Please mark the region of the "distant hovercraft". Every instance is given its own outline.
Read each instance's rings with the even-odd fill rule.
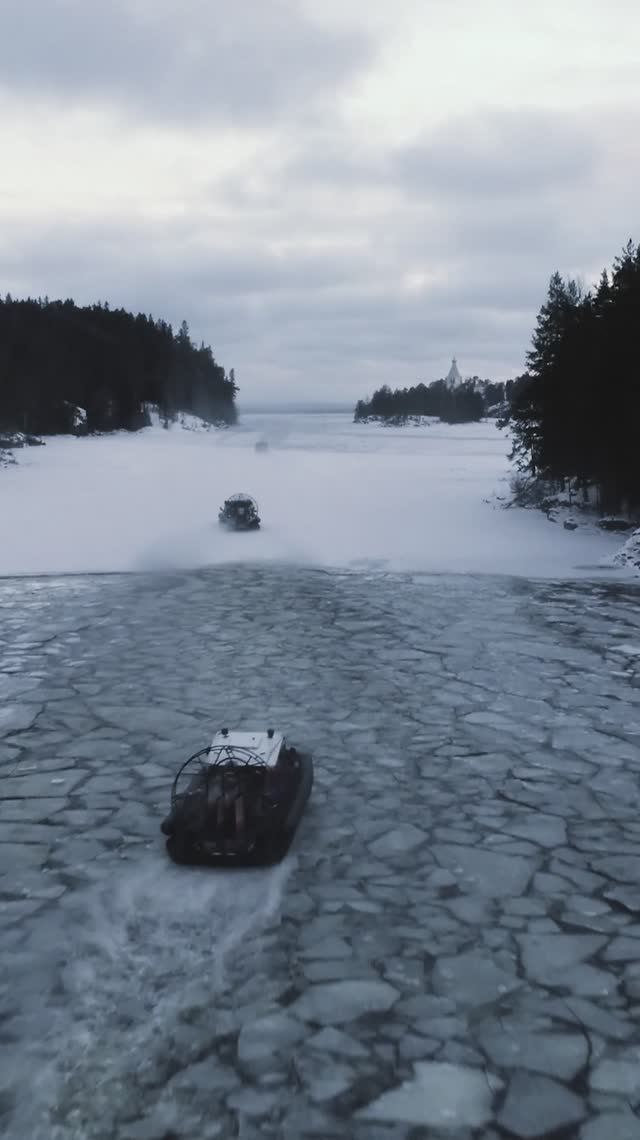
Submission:
[[[218,515],[219,523],[229,529],[242,530],[259,529],[261,521],[258,512],[258,506],[256,502],[251,496],[244,493],[237,493],[226,499]]]

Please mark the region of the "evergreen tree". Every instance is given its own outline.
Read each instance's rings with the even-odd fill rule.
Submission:
[[[513,434],[512,456],[520,467],[534,472],[543,471],[550,476],[561,468],[562,441],[565,437],[567,412],[562,385],[559,381],[564,369],[571,366],[567,359],[569,344],[568,334],[581,299],[579,287],[571,280],[567,285],[557,271],[550,278],[547,298],[538,315],[531,348],[527,354],[527,380],[520,385],[512,400],[509,418]]]

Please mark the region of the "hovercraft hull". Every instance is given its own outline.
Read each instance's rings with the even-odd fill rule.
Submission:
[[[260,521],[253,521],[248,523],[224,518],[220,518],[218,521],[221,526],[228,530],[239,531],[247,531],[260,529]]]
[[[218,827],[194,828],[189,820],[183,817],[180,812],[172,812],[163,823],[162,830],[168,837],[166,845],[169,856],[175,863],[222,868],[266,866],[280,862],[287,854],[311,793],[313,782],[313,763],[311,755],[293,750],[295,758],[292,768],[287,773],[278,802],[266,818],[251,821],[252,805],[247,803],[247,820],[245,826],[234,828],[231,836],[227,833],[222,835]]]

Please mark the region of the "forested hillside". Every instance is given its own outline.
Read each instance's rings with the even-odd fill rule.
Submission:
[[[564,281],[558,272],[551,277],[547,299],[540,311],[527,360],[528,372],[517,382],[505,421],[510,425],[514,439],[513,456],[523,473],[557,482],[570,481],[579,489],[597,488],[602,508],[609,511],[640,508],[640,251],[631,240],[614,262],[611,272],[604,271],[596,288],[585,293],[575,280]]]
[[[0,302],[0,430],[48,434],[86,431],[135,430],[147,424],[146,404],[155,404],[166,419],[179,411],[191,412],[211,422],[233,423],[236,419],[234,374],[217,363],[209,346],[192,344],[186,321],[175,335],[170,325],[143,314],[134,315],[122,309],[112,310],[106,303],[80,307],[72,301],[14,300],[9,295]]]

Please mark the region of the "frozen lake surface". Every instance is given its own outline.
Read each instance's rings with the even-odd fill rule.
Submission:
[[[640,1070],[637,1031],[640,996],[640,625],[638,588],[631,583],[535,582],[502,576],[401,576],[238,564],[176,573],[10,580],[0,582],[0,957],[0,1123],[10,1140],[185,1140],[334,1137],[344,1140],[417,1140],[549,1136],[596,1140],[636,1136]],[[221,723],[278,725],[315,754],[316,786],[290,855],[280,867],[267,871],[207,873],[169,865],[159,831],[174,768]]]
[[[159,427],[91,439],[50,438],[45,447],[18,451],[19,464],[0,473],[0,534],[9,538],[0,545],[0,574],[171,570],[245,561],[340,568],[466,573],[503,573],[543,577],[593,577],[603,560],[620,547],[621,539],[584,526],[573,533],[549,522],[541,512],[502,508],[494,495],[509,496],[509,439],[492,421],[478,424],[389,427],[353,424],[349,415],[263,414],[243,417],[237,428],[208,432]],[[256,496],[264,524],[260,532],[240,535],[220,532],[216,515],[225,497],[239,490]],[[254,450],[258,441],[268,442],[267,451]]]
[[[311,1136],[341,1140],[489,1140],[541,1136],[581,1140],[630,1140],[638,1136],[640,968],[640,587],[601,564],[619,541],[587,529],[565,533],[537,513],[501,509],[494,494],[506,494],[508,440],[491,424],[396,429],[353,425],[348,416],[260,416],[224,433],[155,429],[94,440],[53,439],[0,474],[0,907],[0,1127],[11,1140],[294,1140]],[[159,830],[176,767],[221,725],[281,728],[315,755],[316,786],[290,855],[269,871],[210,873],[169,865]],[[257,496],[265,526],[258,534],[224,535],[214,521],[222,498],[240,489]]]

